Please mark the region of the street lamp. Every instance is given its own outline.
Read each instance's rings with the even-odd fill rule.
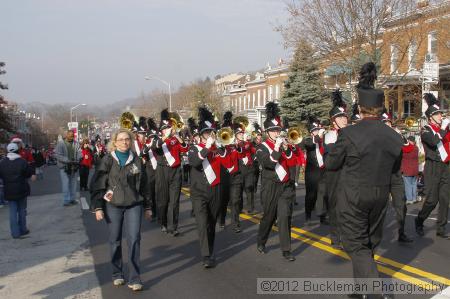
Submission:
[[[81,104],[79,104],[75,106],[70,109],[70,122],[72,122],[72,120],[73,110],[74,110],[81,106],[87,106],[87,104],[83,103]]]
[[[172,111],[172,102],[171,87],[170,83],[169,83],[166,81],[154,76],[145,76],[144,79],[147,80],[155,80],[159,81],[164,84],[168,86],[169,92],[169,111]]]

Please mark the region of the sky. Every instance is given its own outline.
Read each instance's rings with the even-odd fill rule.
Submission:
[[[165,89],[164,85],[156,81],[143,80],[146,75],[155,76],[170,82],[174,89],[184,83],[209,76],[262,69],[268,62],[275,63],[280,58],[286,58],[288,52],[284,49],[281,35],[274,31],[274,26],[285,21],[287,15],[284,0],[19,0],[2,0],[0,23],[0,61],[5,61],[7,74],[0,77],[1,81],[9,85],[9,90],[3,93],[9,99],[18,102],[35,102],[56,103],[81,102],[103,104],[137,96],[155,89]]]

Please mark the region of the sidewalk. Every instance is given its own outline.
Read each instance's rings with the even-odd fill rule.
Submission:
[[[9,230],[9,208],[5,207],[0,210],[0,298],[101,298],[101,292],[94,269],[92,256],[90,252],[88,240],[82,220],[80,205],[63,208],[61,204],[61,194],[50,194],[48,195],[36,196],[28,198],[28,227],[32,233],[24,239],[12,239]]]

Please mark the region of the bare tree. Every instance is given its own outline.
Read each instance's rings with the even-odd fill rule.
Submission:
[[[408,56],[409,45],[413,42],[419,46],[427,37],[426,31],[429,23],[423,22],[414,30],[407,30],[420,16],[413,14],[417,8],[417,1],[413,0],[293,0],[285,5],[290,16],[287,23],[276,27],[283,37],[287,47],[295,47],[302,39],[306,39],[313,44],[325,64],[334,65],[347,77],[347,81],[353,81],[361,65],[369,60],[377,63],[380,73],[385,74],[384,80],[391,79],[392,75],[397,73],[398,68]],[[391,44],[400,43],[399,47],[400,51],[396,53],[397,68],[391,69],[389,64],[382,63],[382,57],[391,57],[392,53]],[[396,20],[403,20],[391,25],[388,34],[385,25]],[[381,85],[385,82],[377,82]],[[435,21],[432,26],[436,26]]]

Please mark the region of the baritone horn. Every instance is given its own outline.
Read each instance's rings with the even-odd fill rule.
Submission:
[[[228,145],[232,144],[234,141],[234,136],[232,128],[226,127],[221,129],[217,132],[217,138],[219,143],[225,146]]]
[[[249,125],[249,121],[247,117],[245,116],[238,116],[234,118],[233,123],[238,124],[244,132],[246,129]]]
[[[287,139],[290,144],[299,144],[302,140],[303,139],[300,131],[297,127],[292,127],[288,129],[287,135]]]
[[[136,121],[136,117],[133,113],[126,111],[128,112],[123,112],[119,120],[119,123],[121,128],[130,130],[132,129],[134,124]]]

